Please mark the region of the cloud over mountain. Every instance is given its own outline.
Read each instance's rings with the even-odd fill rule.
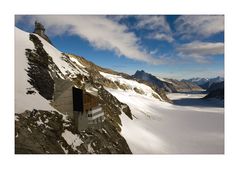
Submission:
[[[90,15],[92,16],[72,15],[43,15],[39,16],[33,16],[30,18],[28,18],[33,24],[36,19],[40,21],[46,25],[49,33],[56,35],[60,35],[66,33],[72,35],[76,35],[82,38],[87,40],[91,45],[99,49],[106,50],[114,51],[117,55],[122,56],[122,55],[126,57],[134,60],[143,61],[152,64],[159,64],[163,62],[159,59],[161,58],[156,58],[150,55],[150,53],[145,50],[139,43],[140,39],[136,36],[134,32],[129,32],[128,28],[124,25],[110,19],[105,16],[98,16]],[[22,20],[19,16],[17,19]]]

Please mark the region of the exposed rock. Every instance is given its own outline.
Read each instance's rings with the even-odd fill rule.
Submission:
[[[79,132],[74,126],[72,120],[55,111],[52,112],[39,110],[35,110],[31,111],[27,111],[22,114],[16,114],[15,127],[15,154],[49,154],[61,154],[65,153],[70,154],[76,154],[81,153],[85,154],[92,153],[101,153],[105,154],[112,153],[120,153],[124,154],[125,153],[129,154],[131,152],[125,140],[119,133],[113,125],[107,120],[100,127],[91,127],[84,131]],[[63,134],[66,130],[67,131],[76,138],[70,146]]]
[[[130,110],[128,106],[122,103],[116,98],[106,90],[102,87],[98,90],[99,97],[100,96],[102,107],[105,113],[106,117],[108,117],[112,123],[112,126],[113,124],[120,133],[121,130],[120,125],[122,125],[120,120],[119,115],[121,115],[122,111],[121,112],[122,108],[126,115],[132,119],[132,115]]]
[[[222,100],[224,100],[224,80],[223,82],[215,83],[212,84],[208,90],[207,88],[207,92],[210,92],[203,98],[207,99],[210,98],[214,98]]]
[[[46,51],[44,50],[43,45],[39,39],[39,38],[32,34],[30,34],[30,40],[34,43],[35,49],[33,50],[30,49],[26,49],[26,55],[28,59],[29,68],[27,70],[29,78],[30,76],[29,82],[34,88],[38,90],[40,95],[41,95],[48,100],[51,100],[53,95],[54,89],[54,81],[51,76],[49,72],[50,71],[48,67],[49,62],[49,58],[50,58]]]
[[[140,94],[144,94],[144,91],[139,89],[135,87],[134,90],[136,92]]]

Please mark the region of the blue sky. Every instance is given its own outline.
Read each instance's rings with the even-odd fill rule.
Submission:
[[[32,32],[34,28],[34,20],[42,22],[46,29],[46,34],[49,36],[55,47],[63,52],[76,54],[82,56],[100,66],[112,69],[130,74],[134,74],[136,70],[144,70],[157,76],[179,79],[197,77],[207,77],[224,76],[224,16],[220,15],[213,16],[207,15],[127,15],[37,15],[17,15],[15,19],[17,27],[28,32]]]

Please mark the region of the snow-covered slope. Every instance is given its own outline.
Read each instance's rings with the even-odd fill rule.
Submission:
[[[157,77],[158,79],[164,82],[170,83],[173,84],[172,82],[161,77]]]
[[[49,105],[49,101],[48,101],[39,94],[28,81],[29,79],[28,74],[27,76],[28,62],[25,53],[25,48],[34,49],[34,45],[33,44],[29,39],[29,33],[27,33],[15,27],[15,64],[15,103],[15,107],[16,113],[21,113],[25,111],[26,110],[40,109],[41,110],[55,110],[54,108]],[[35,94],[27,94],[28,89],[35,91]]]
[[[131,115],[128,106],[121,103],[103,88],[101,84],[94,81],[92,77],[97,74],[103,78],[97,70],[93,70],[88,61],[75,55],[66,54],[61,52],[42,38],[36,34],[25,32],[15,27],[15,36],[16,40],[15,47],[15,59],[16,64],[15,71],[15,101],[16,105],[15,112],[15,153],[25,154],[26,153],[41,153],[45,154],[52,153],[66,153],[70,154],[81,153],[126,153],[130,154],[131,152],[125,140],[120,134],[120,121],[119,116],[121,113],[120,108],[124,105],[124,110],[129,117]],[[82,131],[78,131],[73,120],[64,112],[57,111],[50,105],[54,105],[55,88],[58,81],[69,83],[88,92],[97,96],[104,110],[105,115],[105,121],[101,123],[100,128],[89,127]]]
[[[159,97],[162,102],[163,100],[156,92],[152,90],[152,88],[142,83],[136,82],[138,81],[126,79],[121,76],[117,75],[115,75],[103,72],[100,72],[101,75],[107,79],[111,80],[113,82],[117,82],[122,85],[126,85],[127,86],[127,90],[124,92],[133,92],[134,94],[138,93],[134,90],[137,89],[140,91],[144,91],[140,94],[145,95],[151,98],[155,98],[153,97],[155,96]]]
[[[72,56],[71,55],[69,60],[66,55],[65,55],[49,43],[44,39],[37,35],[36,35],[41,41],[43,43],[43,47],[52,58],[53,61],[60,70],[61,73],[57,75],[64,79],[65,78],[59,75],[63,74],[65,77],[74,78],[75,78],[77,74],[81,74],[85,76],[88,76],[88,72],[84,69],[85,67],[80,63]]]
[[[29,40],[30,33],[25,32],[17,28],[15,28],[15,57],[16,64],[15,71],[16,80],[15,81],[15,88],[16,92],[15,93],[16,113],[21,113],[27,110],[39,109],[40,110],[56,110],[48,104],[51,103],[48,101],[39,94],[29,82],[29,77],[27,71],[29,67],[28,62],[26,55],[26,49],[34,50],[34,46],[33,42]],[[70,78],[76,78],[76,74],[80,74],[84,76],[89,76],[87,71],[86,71],[84,66],[76,59],[72,55],[67,56],[65,55],[45,40],[36,34],[33,34],[38,37],[43,45],[43,47],[51,57],[55,65],[57,66],[58,70],[52,70],[53,68],[49,66],[51,70],[56,72],[60,78],[65,79]],[[26,94],[29,89],[36,92],[33,94]]]
[[[124,114],[121,115],[122,125],[122,134],[129,145],[132,152],[135,153],[224,153],[224,108],[210,107],[210,103],[207,102],[200,99],[199,102],[204,102],[199,106],[193,105],[190,101],[203,97],[202,95],[182,94],[170,94],[169,96],[172,100],[177,99],[186,99],[188,106],[173,105],[165,102],[161,102],[154,98],[151,98],[131,92],[125,92],[121,90],[113,89],[106,89],[122,102],[126,103],[130,108],[134,118],[131,120]]]

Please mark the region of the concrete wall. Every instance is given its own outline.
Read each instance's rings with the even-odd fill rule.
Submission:
[[[72,119],[73,117],[73,102],[72,91],[72,87],[73,85],[71,81],[64,80],[60,79],[55,79],[54,99],[54,101],[52,102],[52,106],[53,106],[59,111],[63,113],[68,114]]]
[[[68,89],[62,92],[60,96],[54,99],[53,106],[59,111],[63,113],[68,114],[72,119],[73,117],[73,102],[72,91],[72,87],[69,87]]]
[[[79,131],[81,130],[85,130],[88,126],[88,124],[87,113],[85,112],[81,113],[83,112],[74,112],[75,116],[76,124]]]

